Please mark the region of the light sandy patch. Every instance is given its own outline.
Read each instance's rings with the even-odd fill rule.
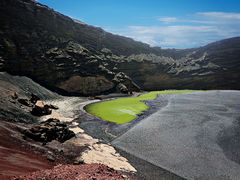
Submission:
[[[88,100],[86,98],[72,97],[64,97],[56,100],[51,100],[44,102],[47,104],[52,104],[58,107],[60,109],[54,110],[52,110],[52,112],[50,115],[44,116],[41,118],[41,121],[44,121],[48,119],[49,118],[54,118],[58,119],[63,122],[72,122],[77,116],[75,112],[77,109],[78,111],[81,104]]]
[[[79,133],[76,138],[73,138],[67,141],[67,143],[73,144],[80,147],[86,146],[89,148],[85,151],[78,157],[77,156],[76,160],[82,159],[85,163],[89,164],[94,163],[98,163],[106,165],[116,170],[124,171],[129,172],[136,172],[136,169],[129,163],[127,159],[123,157],[118,153],[116,152],[115,148],[110,145],[102,143],[100,143],[98,139],[96,139],[85,133]]]
[[[91,149],[84,152],[83,152],[81,157],[84,161],[84,162],[88,164],[95,163],[100,163],[108,166],[116,170],[131,172],[136,172],[136,169],[129,163],[127,159],[123,157],[118,153],[116,151],[112,146],[105,144],[100,143],[100,144],[97,143],[93,145]]]
[[[72,128],[68,128],[76,134],[80,133],[84,133],[84,130],[78,127],[74,127]]]
[[[41,121],[44,121],[50,118],[58,119],[62,122],[72,122],[73,120],[73,118],[71,118],[65,117],[56,111],[53,110],[51,114],[49,115],[48,115],[41,117]]]
[[[53,110],[53,112],[57,112],[63,116],[68,118],[72,118],[72,120],[77,117],[76,111],[79,111],[81,104],[86,102],[89,99],[82,97],[63,97],[63,98],[51,101],[46,101],[46,104],[51,104],[55,105],[60,108],[57,110]]]
[[[95,139],[88,135],[84,133],[81,134],[78,134],[76,138],[73,138],[67,141],[67,143],[74,144],[76,146],[82,147],[83,146],[88,146],[90,150],[91,148],[94,144],[99,142],[98,139]]]
[[[123,157],[118,153],[116,151],[111,145],[104,144],[99,142],[99,140],[92,137],[84,132],[84,130],[79,127],[79,123],[73,121],[77,116],[76,114],[77,110],[82,110],[84,113],[84,106],[91,103],[97,102],[100,100],[91,100],[83,99],[76,97],[65,97],[58,100],[51,101],[47,101],[46,104],[52,104],[57,106],[60,108],[57,110],[52,110],[52,115],[42,116],[41,121],[47,120],[49,118],[54,118],[58,119],[63,122],[67,122],[70,123],[70,128],[76,135],[76,137],[69,140],[64,143],[72,144],[78,147],[82,147],[87,146],[88,150],[85,151],[76,158],[76,160],[81,159],[88,164],[94,163],[98,163],[106,165],[116,170],[131,172],[136,172],[136,169],[129,163],[127,159]]]

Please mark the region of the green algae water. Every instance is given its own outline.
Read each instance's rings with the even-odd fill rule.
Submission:
[[[113,99],[115,100],[104,101],[87,105],[85,109],[89,113],[93,115],[102,119],[102,120],[118,124],[124,124],[130,122],[135,119],[137,118],[137,116],[150,108],[143,102],[147,100],[152,100],[156,99],[158,95],[163,94],[179,94],[195,92],[192,90],[165,90],[163,91],[154,91],[143,94],[137,97],[132,97]]]

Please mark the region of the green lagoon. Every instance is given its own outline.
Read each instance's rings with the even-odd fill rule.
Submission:
[[[153,100],[157,98],[158,95],[163,94],[176,94],[191,93],[195,91],[191,90],[165,90],[163,91],[154,91],[146,93],[136,97],[118,98],[113,100],[103,101],[96,103],[90,104],[85,107],[86,111],[91,114],[102,119],[102,120],[118,124],[122,124],[130,122],[135,119],[137,118],[137,116],[150,108],[146,105],[145,101],[149,100]]]

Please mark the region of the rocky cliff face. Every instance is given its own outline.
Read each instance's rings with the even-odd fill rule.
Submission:
[[[31,0],[4,0],[0,2],[0,20],[1,24],[0,29],[0,70],[8,72],[12,74],[23,75],[27,76],[48,87],[63,93],[65,92],[70,93],[86,95],[92,95],[107,92],[112,92],[119,91],[118,86],[119,82],[113,81],[118,72],[113,72],[105,67],[103,61],[111,58],[106,50],[100,51],[98,45],[105,46],[106,45],[96,41],[104,33],[102,29],[92,27],[73,20],[46,7]],[[132,91],[131,88],[139,89],[131,80],[131,84],[124,84],[127,90],[124,92]],[[106,37],[111,37],[111,34],[107,33]],[[144,48],[147,45],[140,43]],[[122,37],[118,37],[117,40],[122,39]],[[107,47],[109,42],[105,41]],[[124,41],[130,41],[128,38]],[[130,77],[123,76],[127,79]]]
[[[210,44],[200,48],[182,50],[170,49],[152,48],[148,45],[131,39],[105,32],[101,29],[76,21],[32,0],[1,0],[0,5],[0,71],[6,71],[12,74],[23,75],[27,76],[47,87],[63,93],[90,95],[120,91],[125,93],[139,90],[138,84],[143,90],[170,89],[240,89],[240,85],[238,81],[240,77],[239,69],[240,55],[240,38],[234,38]]]
[[[187,52],[185,51],[181,56],[174,54],[171,57],[161,56],[157,56],[153,54],[145,54],[130,56],[121,63],[118,64],[118,69],[124,72],[134,79],[135,82],[141,85],[141,88],[149,90],[166,89],[236,89],[240,89],[240,84],[238,80],[240,77],[240,38],[237,37],[216,42],[200,48],[190,50]],[[173,58],[174,55],[177,57]]]

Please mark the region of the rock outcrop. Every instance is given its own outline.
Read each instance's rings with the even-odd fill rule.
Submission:
[[[119,70],[132,77],[135,82],[140,85],[141,88],[147,90],[172,89],[240,89],[240,84],[238,80],[240,77],[240,38],[237,37],[216,42],[203,47],[194,49],[174,58],[170,57],[159,56],[152,54],[143,54],[130,56],[116,66]]]
[[[30,110],[31,112],[33,105],[34,107],[34,102],[31,102],[32,97],[31,95],[32,93],[39,97],[41,100],[45,101],[51,99],[57,99],[62,97],[58,95],[57,94],[50,91],[36,83],[29,78],[25,77],[15,76],[10,75],[7,73],[0,72],[0,118],[3,119],[8,119],[8,121],[18,122],[25,123],[30,123],[35,122],[37,117],[31,115]],[[25,99],[24,102],[27,101],[27,106],[19,102],[18,99]],[[32,103],[29,107],[28,103]]]
[[[16,101],[21,105],[19,106],[24,106],[30,108],[31,108],[31,114],[35,116],[39,116],[50,115],[52,113],[52,109],[58,109],[58,107],[54,105],[50,104],[45,104],[44,101],[40,100],[40,98],[36,95],[32,93],[31,94],[31,98],[23,98],[21,97],[19,98],[16,92],[12,92],[14,93],[11,95],[11,99],[12,98],[10,102],[15,103],[16,103]]]
[[[32,103],[27,99],[23,98],[19,98],[18,101],[20,104],[30,107],[32,107]]]
[[[127,171],[133,168],[129,162],[115,151],[113,153],[113,148],[109,145],[103,144],[102,141],[93,138],[85,133],[83,129],[79,128],[79,124],[75,121],[77,117],[85,118],[83,112],[79,111],[79,107],[89,99],[82,97],[63,97],[49,91],[26,77],[12,76],[6,73],[0,73],[0,131],[1,143],[0,154],[3,154],[0,158],[1,165],[0,172],[0,179],[9,179],[41,169],[48,169],[55,164],[80,164],[90,162],[92,154],[97,155],[98,159],[98,163],[105,164],[118,170],[120,168]],[[30,112],[34,104],[44,107],[47,103],[50,109],[57,109],[59,106],[59,111],[53,111],[51,115],[42,117],[32,116]],[[26,102],[30,103],[30,107],[19,102],[18,99],[24,99],[24,103]],[[84,159],[80,159],[84,151],[85,153]],[[96,170],[94,169],[91,174],[95,176]],[[56,176],[49,176],[50,179]],[[109,172],[109,177],[113,176]],[[88,166],[94,167],[93,164]],[[42,121],[46,119],[48,121]],[[23,177],[25,180],[27,177]]]
[[[73,76],[71,77],[65,81],[62,82],[58,85],[57,86],[65,91],[75,93],[73,92],[78,92],[81,94],[90,94],[88,95],[95,94],[101,94],[101,93],[109,91],[115,87],[114,83],[107,79],[103,76],[89,76],[85,77],[77,76]]]
[[[49,119],[45,121],[40,123],[39,125],[36,125],[29,129],[27,129],[23,132],[25,136],[30,138],[36,141],[44,142],[45,143],[50,142],[53,140],[57,140],[62,143],[71,138],[75,136],[75,133],[69,129],[65,123],[61,122],[57,119]]]
[[[39,116],[48,115],[52,113],[52,111],[49,105],[46,104],[42,101],[38,100],[33,107],[31,113],[36,116]]]
[[[130,77],[125,74],[121,72],[116,74],[113,80],[116,84],[118,84],[117,88],[120,92],[125,93],[132,93],[133,91],[138,92],[140,88],[137,84],[134,83]]]
[[[70,18],[54,11],[43,5],[31,0],[4,0],[0,2],[0,20],[1,24],[0,29],[0,52],[1,62],[0,71],[6,71],[12,74],[23,75],[27,76],[47,87],[61,93],[68,93],[86,95],[90,95],[116,91],[117,84],[112,81],[116,73],[106,67],[103,63],[104,60],[111,59],[108,51],[102,47],[97,47],[98,45],[105,46],[96,40],[105,32],[100,29],[76,22]],[[121,40],[135,42],[127,38],[119,37]],[[106,37],[111,41],[111,34],[107,32]],[[147,45],[139,42],[139,46],[148,47]],[[106,47],[110,43],[106,40]],[[113,47],[115,42],[113,39]]]
[[[240,74],[239,67],[240,58],[239,49],[240,38],[233,38],[213,43],[203,47],[185,50],[153,48],[148,45],[131,39],[108,33],[103,30],[72,19],[57,12],[33,0],[1,0],[0,5],[0,71],[6,71],[12,74],[20,75],[24,75],[33,79],[44,86],[61,93],[84,95],[93,95],[114,92],[119,92],[130,93],[133,91],[139,91],[139,87],[145,90],[174,89],[240,89],[240,85],[238,81]],[[116,78],[120,75],[126,79],[120,81]]]

